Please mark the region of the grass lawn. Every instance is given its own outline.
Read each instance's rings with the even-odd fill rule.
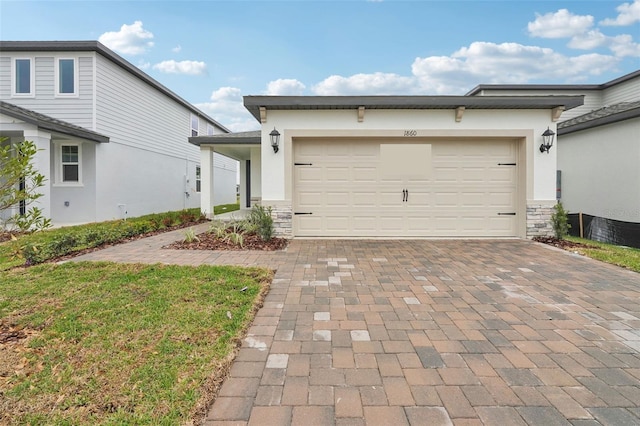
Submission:
[[[105,424],[183,424],[203,413],[215,392],[216,386],[225,375],[236,347],[268,288],[273,273],[265,269],[212,266],[194,267],[71,262],[62,264],[44,264],[28,268],[16,268],[0,273],[0,424],[65,424],[82,425]]]
[[[588,247],[580,247],[570,249],[588,257],[616,265],[624,267],[640,273],[640,249],[624,247],[576,237],[567,237],[567,240],[580,243]]]
[[[239,210],[240,206],[239,202],[234,204],[230,204],[214,206],[214,215],[218,215],[220,214],[227,213]]]

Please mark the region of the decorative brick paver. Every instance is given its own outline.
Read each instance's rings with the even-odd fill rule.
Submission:
[[[195,252],[160,248],[182,237],[180,230],[91,253],[74,259],[193,265],[206,264],[231,264],[269,267],[277,271],[269,292],[206,419],[205,424],[326,425],[438,425],[640,424],[640,275],[526,240],[405,240],[401,241],[333,240],[292,240],[284,252]]]

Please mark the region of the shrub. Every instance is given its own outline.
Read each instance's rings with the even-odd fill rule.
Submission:
[[[193,241],[199,242],[200,240],[197,236],[194,229],[192,228],[187,229],[185,232],[184,242],[189,243],[195,242]]]
[[[249,216],[247,220],[248,222],[256,227],[256,232],[263,241],[268,241],[273,238],[274,232],[273,220],[271,215],[272,211],[271,207],[266,207],[259,205],[254,205],[250,212]]]
[[[558,202],[554,207],[554,212],[551,217],[552,226],[554,231],[555,237],[558,239],[564,239],[568,234],[570,228],[570,224],[568,222],[568,212],[564,208],[561,202]]]

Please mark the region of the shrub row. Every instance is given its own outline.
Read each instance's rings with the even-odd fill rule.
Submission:
[[[198,208],[194,209],[148,215],[130,219],[97,223],[67,227],[38,232],[25,236],[14,242],[15,246],[14,253],[24,259],[26,265],[33,265],[89,248],[97,247],[106,244],[113,244],[137,236],[164,229],[196,222],[205,219]]]

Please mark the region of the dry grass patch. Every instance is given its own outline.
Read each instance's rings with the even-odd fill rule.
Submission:
[[[267,291],[273,272],[264,269],[214,266],[190,267],[151,265],[127,265],[100,263],[68,263],[61,265],[49,264],[3,272],[0,278],[0,360],[0,424],[188,424],[204,414],[228,368],[240,340]]]

